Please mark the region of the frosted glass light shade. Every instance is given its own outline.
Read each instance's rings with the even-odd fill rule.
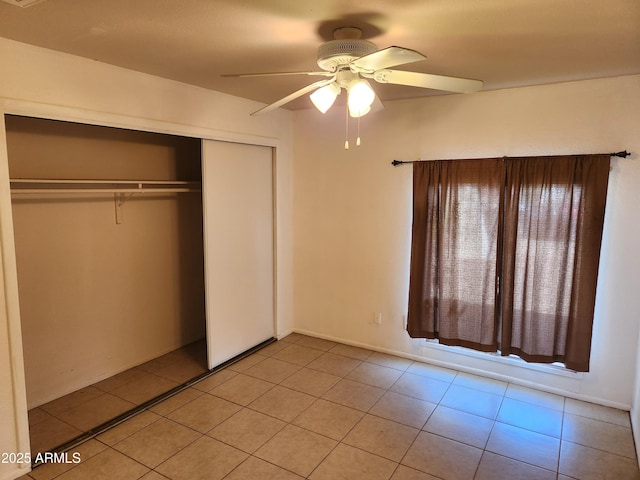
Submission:
[[[351,83],[349,90],[348,102],[349,112],[352,117],[360,117],[368,113],[375,97],[375,93],[367,81],[362,78]]]
[[[333,104],[337,96],[340,92],[340,88],[337,84],[331,83],[313,92],[310,96],[310,98],[314,105],[320,112],[324,114]]]

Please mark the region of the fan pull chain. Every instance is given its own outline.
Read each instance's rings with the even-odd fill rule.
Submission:
[[[348,135],[349,131],[349,121],[348,123],[349,117],[349,113],[348,106],[347,104],[345,111],[345,140],[344,149],[347,150],[349,149]]]
[[[361,145],[360,132],[360,117],[361,119],[360,115],[357,119],[357,135],[356,146],[360,146]]]

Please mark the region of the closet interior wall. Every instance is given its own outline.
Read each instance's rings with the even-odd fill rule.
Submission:
[[[202,229],[202,201],[200,193],[163,193],[134,194],[122,207],[121,223],[116,223],[114,194],[103,193],[63,194],[13,194],[12,199],[28,407],[33,408],[203,338],[205,334],[204,279]],[[201,145],[198,139],[7,115],[6,122],[10,177],[37,179],[201,181]]]

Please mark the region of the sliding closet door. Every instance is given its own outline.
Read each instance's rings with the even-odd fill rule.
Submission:
[[[273,194],[272,148],[206,140],[203,143],[202,168],[202,183],[204,231],[208,361],[210,369],[274,336],[274,289]]]

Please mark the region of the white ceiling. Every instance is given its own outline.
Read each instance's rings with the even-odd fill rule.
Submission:
[[[319,78],[304,76],[243,78],[222,78],[220,74],[237,73],[317,70],[316,53],[319,43],[331,39],[333,29],[340,26],[358,26],[380,48],[396,45],[420,51],[428,60],[397,67],[414,71],[484,80],[484,90],[640,73],[640,0],[191,0],[45,0],[25,8],[4,2],[0,3],[0,36],[211,89],[270,104]],[[417,97],[441,92],[412,87],[373,85],[382,100]],[[284,108],[306,108],[312,105],[306,95]]]

